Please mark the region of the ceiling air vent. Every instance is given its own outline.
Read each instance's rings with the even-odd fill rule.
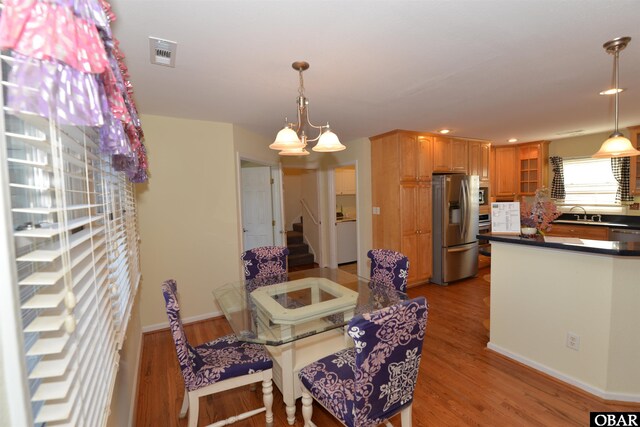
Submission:
[[[153,64],[171,67],[175,67],[175,59],[177,47],[177,42],[162,39],[154,37],[149,37],[150,59],[151,63]]]

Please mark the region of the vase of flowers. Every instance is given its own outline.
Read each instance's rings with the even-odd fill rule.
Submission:
[[[521,234],[525,237],[530,237],[536,235],[538,231],[536,227],[536,223],[534,219],[530,217],[523,217],[525,218],[521,218]]]
[[[535,233],[543,234],[551,230],[553,221],[561,215],[555,203],[549,196],[549,192],[547,188],[543,187],[536,190],[533,202],[529,203],[523,199],[520,205],[521,231],[525,235],[525,228],[529,233],[531,228],[535,229]]]

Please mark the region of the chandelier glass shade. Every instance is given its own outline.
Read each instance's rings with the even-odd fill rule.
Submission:
[[[321,152],[334,152],[346,149],[340,142],[336,134],[330,131],[329,124],[318,126],[312,124],[309,119],[308,114],[308,101],[304,94],[304,90],[303,71],[309,68],[309,63],[302,61],[292,63],[292,67],[299,72],[299,95],[297,99],[297,123],[286,123],[285,127],[279,131],[274,142],[268,147],[275,150],[281,150],[279,154],[285,156],[302,156],[310,154],[305,148],[309,142],[319,141],[311,150]],[[312,130],[317,130],[318,134],[315,138],[311,139],[307,136],[307,129]]]
[[[631,142],[623,134],[619,132],[618,126],[619,114],[619,95],[621,91],[619,90],[619,52],[625,48],[632,38],[628,37],[620,37],[607,42],[602,46],[608,53],[614,55],[614,64],[615,86],[613,89],[615,90],[615,110],[614,114],[615,118],[615,125],[614,132],[610,135],[608,139],[604,141],[599,150],[591,157],[598,158],[628,157],[640,155],[640,151],[634,148]]]

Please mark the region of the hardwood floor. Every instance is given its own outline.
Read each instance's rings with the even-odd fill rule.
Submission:
[[[428,284],[409,289],[410,296],[425,295],[429,303],[427,330],[413,408],[413,426],[589,426],[589,411],[640,411],[640,404],[610,404],[486,349],[487,335],[481,321],[489,317],[489,309],[482,299],[489,296],[489,283],[481,278],[490,272],[485,269],[475,278],[444,287]],[[186,419],[179,420],[178,415],[184,391],[183,384],[172,340],[168,331],[160,331],[144,335],[135,425],[139,427],[186,426]],[[205,425],[262,405],[261,392],[244,387],[233,391],[201,399],[199,425]],[[219,318],[190,324],[185,327],[190,342],[197,344],[231,332],[225,318]],[[315,403],[313,421],[320,427],[331,427],[342,425]],[[275,426],[287,426],[281,393],[274,386],[274,406]],[[233,425],[240,427],[264,426],[263,414]],[[303,427],[299,400],[295,426]],[[393,426],[401,426],[397,416],[392,420]]]

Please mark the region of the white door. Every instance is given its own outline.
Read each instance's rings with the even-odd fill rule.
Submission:
[[[242,208],[243,243],[244,251],[261,246],[269,246],[274,245],[274,229],[272,205],[271,184],[271,171],[269,166],[262,166],[248,165],[241,168]]]

